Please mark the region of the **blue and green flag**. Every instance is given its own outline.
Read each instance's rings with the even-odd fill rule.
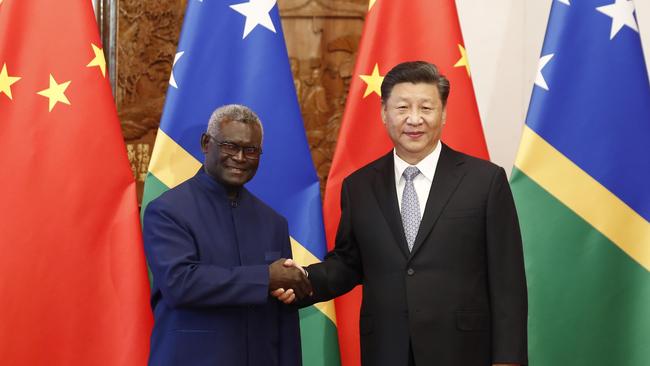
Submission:
[[[643,56],[633,0],[556,0],[553,4],[525,127],[511,182],[521,222],[529,292],[529,349],[531,365],[650,365],[650,85]]]
[[[297,262],[305,265],[321,260],[326,253],[319,184],[312,162],[297,99],[277,6],[275,0],[251,0],[213,1],[189,0],[161,121],[157,135],[143,197],[143,211],[151,200],[194,175],[204,161],[200,148],[200,138],[214,109],[225,104],[242,104],[248,106],[258,114],[264,126],[264,145],[259,170],[247,188],[285,217],[289,223],[293,255]],[[335,317],[333,304],[328,302],[300,310],[303,358],[304,365],[339,365],[339,358]]]

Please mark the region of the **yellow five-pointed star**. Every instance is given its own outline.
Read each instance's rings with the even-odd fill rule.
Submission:
[[[5,93],[11,101],[12,100],[11,85],[15,83],[22,78],[9,76],[6,63],[4,63],[1,71],[0,72],[0,94]]]
[[[36,93],[49,99],[49,111],[51,112],[55,105],[59,102],[70,105],[69,101],[65,94],[64,94],[71,81],[69,81],[59,84],[57,83],[51,74],[50,75],[49,88]]]
[[[360,77],[367,85],[363,98],[374,92],[381,97],[381,85],[383,81],[384,77],[379,74],[378,65],[379,64],[375,64],[374,68],[371,75],[360,75]]]
[[[377,0],[369,0],[368,12],[371,9]],[[0,0],[1,3],[2,0]]]
[[[459,52],[460,50],[461,57],[456,63],[453,67],[465,67],[468,75],[469,76],[471,77],[470,67],[469,64],[466,51],[464,47],[462,45],[458,44]]]
[[[95,67],[93,66],[99,67],[103,76],[105,77],[106,62],[104,56],[103,49],[98,47],[94,44],[91,43],[92,48],[95,56],[93,60],[91,60],[87,67]]]

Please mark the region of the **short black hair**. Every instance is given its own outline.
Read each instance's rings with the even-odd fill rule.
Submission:
[[[443,106],[446,106],[447,100],[450,90],[450,84],[448,79],[440,73],[435,65],[425,61],[410,61],[401,63],[392,68],[385,76],[381,86],[381,102],[385,105],[390,96],[393,88],[396,84],[408,82],[413,83],[422,83],[433,84],[437,86]]]

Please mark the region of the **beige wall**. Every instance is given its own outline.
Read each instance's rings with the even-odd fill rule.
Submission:
[[[470,62],[474,87],[492,161],[504,167],[509,174],[514,161],[532,89],[547,23],[551,2],[557,0],[456,0],[462,30]],[[636,0],[637,15],[647,62],[650,67],[650,5],[650,0]]]

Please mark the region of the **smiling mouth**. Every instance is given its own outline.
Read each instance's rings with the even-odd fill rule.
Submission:
[[[247,170],[246,169],[234,167],[226,167],[228,171],[239,174],[243,173]]]
[[[408,136],[409,138],[413,138],[413,139],[421,137],[423,134],[424,136],[424,132],[405,132],[404,134]]]

